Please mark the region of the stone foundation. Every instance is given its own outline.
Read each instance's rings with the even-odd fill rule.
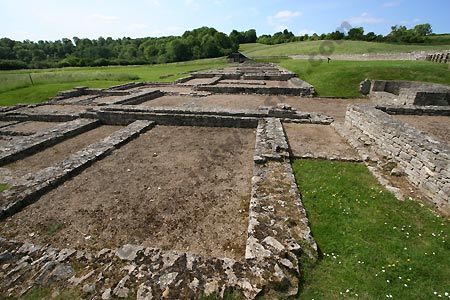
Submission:
[[[127,127],[114,133],[103,140],[93,144],[68,157],[68,158],[50,167],[44,169],[36,173],[31,173],[24,176],[6,191],[1,194],[0,203],[1,207],[0,216],[0,221],[17,212],[26,206],[35,201],[43,194],[52,189],[108,154],[118,147],[152,127],[155,123],[143,121],[136,121]]]
[[[226,258],[209,258],[190,252],[172,251],[127,244],[117,249],[104,249],[94,254],[70,248],[60,249],[0,239],[1,260],[8,262],[0,271],[0,276],[5,279],[0,282],[0,286],[8,295],[18,297],[24,294],[34,285],[58,286],[79,291],[85,296],[105,299],[130,297],[136,295],[136,299],[165,299],[172,295],[178,299],[198,299],[205,295],[214,294],[222,298],[226,292],[233,292],[247,299],[254,299],[258,296],[274,299],[284,299],[297,294],[300,275],[297,256],[303,253],[317,259],[317,246],[312,236],[290,163],[289,148],[280,119],[270,118],[258,121],[254,160],[254,168],[245,261],[238,261]],[[38,199],[41,194],[54,187],[135,136],[152,127],[155,123],[144,121],[136,121],[126,128],[118,131],[111,136],[80,151],[62,162],[34,174],[25,175],[21,182],[2,193],[2,203],[8,203],[2,209],[0,220]]]
[[[450,213],[450,148],[448,144],[444,144],[430,138],[415,128],[405,124],[372,105],[355,105],[348,108],[346,119],[346,125],[358,130],[361,139],[365,140],[367,144],[371,144],[372,148],[381,156],[393,159],[397,164],[401,171],[405,173],[409,181],[416,186],[442,211]]]
[[[29,136],[24,137],[20,140],[9,144],[2,148],[2,152],[0,155],[0,166],[7,164],[39,151],[44,148],[48,147],[69,138],[99,126],[98,120],[86,119],[80,119],[62,124],[53,129],[48,130]]]
[[[439,106],[450,106],[450,86],[438,84],[423,82],[399,81],[389,81],[375,80],[371,82],[371,87],[369,96],[378,103],[398,105],[419,105],[424,106],[428,105]],[[368,83],[370,88],[370,81],[366,80],[364,84]],[[367,90],[366,85],[363,89]]]

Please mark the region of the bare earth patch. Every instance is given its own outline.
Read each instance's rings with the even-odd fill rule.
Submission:
[[[59,125],[63,123],[53,122],[44,122],[32,121],[28,121],[26,122],[22,122],[14,125],[8,126],[5,130],[19,133],[28,134],[35,133],[46,130],[50,129]]]
[[[253,129],[211,128],[197,127],[156,127],[95,164],[77,176],[45,195],[38,201],[0,224],[0,234],[9,238],[41,244],[49,243],[57,247],[71,247],[94,250],[117,247],[127,243],[142,244],[146,246],[196,252],[207,256],[243,259],[245,253],[246,231],[248,224],[248,210],[251,189],[250,184],[252,173],[255,133]]]
[[[294,96],[274,95],[219,94],[215,94],[204,97],[178,96],[165,96],[144,102],[139,106],[150,107],[176,107],[191,108],[214,109],[246,109],[255,110],[262,106],[277,106],[277,104],[284,103],[288,104],[300,111],[307,112],[320,112],[329,115],[339,122],[344,122],[347,105],[361,103],[369,103],[370,99],[342,99],[320,98],[306,98]]]
[[[441,141],[442,142],[450,145],[450,116],[421,116],[399,115],[394,115],[394,117],[418,129],[423,131],[433,137]]]
[[[3,166],[3,168],[11,169],[16,177],[48,167],[55,163],[64,159],[76,152],[93,143],[97,142],[113,133],[113,132],[123,127],[120,126],[102,126],[71,138],[39,152],[16,162]]]
[[[303,124],[285,123],[283,125],[287,135],[288,140],[294,156],[301,157],[305,155],[313,155],[318,157],[327,158],[335,157],[336,158],[346,158],[359,159],[358,155],[352,147],[335,131],[333,127],[325,125]]]

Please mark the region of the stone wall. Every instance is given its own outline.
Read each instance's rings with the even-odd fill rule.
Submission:
[[[450,105],[450,86],[439,84],[425,82],[403,81],[392,81],[374,80],[371,82],[370,97],[378,102],[391,104],[408,105],[429,105],[446,106]]]
[[[80,115],[84,118],[99,118],[103,124],[112,125],[126,125],[130,123],[134,120],[148,120],[155,121],[158,125],[175,126],[195,126],[218,127],[247,128],[257,128],[258,120],[262,118],[273,117],[280,118],[282,121],[291,122],[313,124],[323,124],[327,125],[333,122],[332,118],[328,116],[316,113],[298,112],[291,107],[283,104],[278,107],[262,107],[258,110],[227,110],[219,109],[215,110],[211,109],[206,110],[173,108],[156,108],[130,107],[126,108],[119,106],[112,106],[94,109],[89,112]]]
[[[379,105],[375,107],[391,115],[419,115],[440,116],[450,116],[450,106],[415,106],[393,105]]]
[[[376,80],[372,80],[372,92],[378,91],[382,91],[394,94],[399,96],[401,89],[405,89],[422,90],[432,92],[446,92],[450,91],[450,86],[446,85],[426,82],[406,81],[398,81]]]
[[[441,63],[446,63],[450,62],[450,51],[443,51],[445,52],[436,53],[427,55],[425,58],[426,61],[429,61]]]
[[[225,86],[209,85],[207,86],[200,86],[196,88],[200,91],[204,91],[216,93],[235,94],[255,94],[278,95],[307,96],[312,96],[313,94],[310,88],[304,87],[287,88],[281,87],[274,87],[240,86]]]
[[[365,140],[369,139],[373,147],[380,156],[391,158],[397,163],[399,168],[405,173],[409,181],[416,186],[441,210],[448,213],[450,212],[450,148],[448,144],[444,144],[430,139],[420,131],[396,119],[372,105],[356,105],[349,107],[346,116],[346,125],[351,127],[357,129],[360,135],[364,135]]]
[[[0,147],[1,152],[0,157],[0,166],[10,163],[29,155],[56,144],[64,140],[72,137],[92,129],[100,125],[99,120],[85,119],[79,119],[59,125],[54,128],[28,136],[26,136],[19,140],[6,145],[4,147]]]
[[[257,128],[249,216],[248,234],[244,262],[225,258],[211,258],[188,252],[173,251],[127,244],[115,249],[105,249],[91,253],[70,248],[62,249],[36,245],[25,242],[9,241],[0,237],[0,250],[3,266],[0,270],[0,290],[10,297],[20,297],[35,285],[62,286],[66,289],[80,289],[84,296],[91,298],[111,299],[132,297],[138,299],[192,299],[201,299],[212,294],[222,299],[227,291],[237,291],[239,299],[254,299],[260,297],[270,299],[285,299],[298,294],[299,282],[301,276],[298,255],[305,254],[313,259],[317,258],[317,246],[311,232],[306,214],[290,163],[290,151],[281,121],[276,118],[259,119]],[[60,184],[129,140],[152,127],[155,123],[144,121],[136,121],[127,127],[115,132],[110,137],[91,145],[50,167],[33,174],[26,175],[8,190],[2,193],[0,219],[4,219],[39,198],[42,194]]]
[[[138,135],[154,126],[154,122],[140,121],[135,121],[126,128],[116,131],[112,135],[81,150],[73,154],[66,159],[47,168],[41,170],[33,174],[27,174],[6,191],[1,194],[0,203],[0,221],[15,213],[27,205],[33,202],[40,196],[63,182],[73,176],[93,163]]]

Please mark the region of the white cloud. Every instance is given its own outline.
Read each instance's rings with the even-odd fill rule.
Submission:
[[[267,21],[269,25],[273,27],[275,30],[280,31],[285,29],[288,27],[284,24],[291,21],[295,18],[302,15],[302,13],[297,11],[290,11],[286,10],[284,11],[280,11],[273,16],[271,16],[267,17]]]
[[[371,24],[380,23],[384,22],[384,20],[380,18],[377,18],[366,12],[365,12],[359,16],[355,17],[348,18],[347,21],[352,26],[364,24]]]
[[[167,36],[176,35],[180,35],[184,33],[185,31],[186,30],[182,27],[174,26],[168,26],[170,27],[158,28],[153,28],[148,31],[149,36],[156,37]]]
[[[130,24],[127,28],[130,30],[134,31],[138,30],[147,29],[148,27],[149,26],[145,24],[133,23],[135,24]]]
[[[401,1],[393,1],[391,2],[387,2],[383,3],[382,7],[388,8],[391,7],[396,7],[400,5],[401,3]]]
[[[147,0],[148,4],[150,4],[150,5],[159,7],[161,6],[161,2],[158,0]]]
[[[302,36],[307,35],[305,34],[311,35],[315,33],[317,33],[317,31],[309,29],[301,29],[300,31],[299,29],[298,36]]]
[[[199,3],[195,0],[185,0],[184,2],[186,6],[187,6],[195,10],[198,10],[200,7]]]
[[[288,22],[292,20],[292,19],[302,15],[302,13],[297,11],[292,11],[284,10],[286,11],[281,11],[276,14],[273,18],[279,21],[284,22]]]
[[[92,14],[88,16],[88,19],[99,22],[109,23],[116,22],[119,18],[116,16],[110,16],[98,14]]]
[[[415,18],[415,19],[407,21],[406,20],[399,22],[399,24],[404,25],[408,25],[417,24],[422,21],[420,18]]]

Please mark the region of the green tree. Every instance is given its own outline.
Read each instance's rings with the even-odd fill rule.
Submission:
[[[419,35],[422,36],[426,36],[432,34],[432,28],[430,24],[428,23],[424,23],[426,24],[419,24],[414,27],[414,31]]]
[[[353,40],[363,40],[364,38],[364,31],[363,27],[353,27],[355,28],[351,28],[348,32],[348,39]]]

